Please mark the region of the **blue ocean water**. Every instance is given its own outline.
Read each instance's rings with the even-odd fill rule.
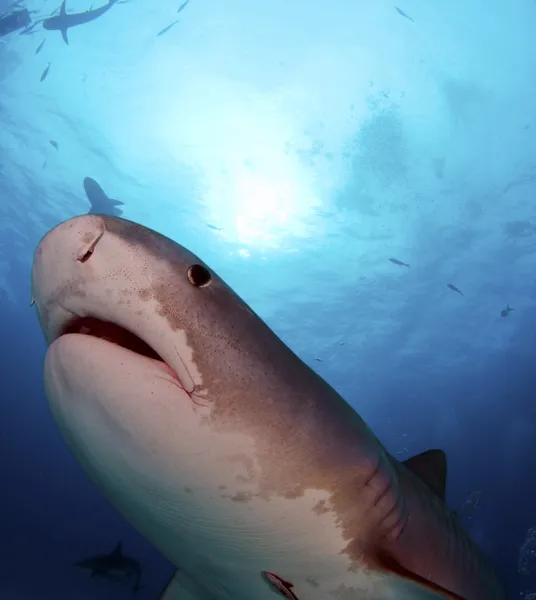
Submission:
[[[56,223],[89,210],[82,181],[94,177],[109,196],[123,201],[123,216],[159,231],[193,250],[212,266],[299,355],[351,403],[395,456],[401,459],[429,448],[442,447],[449,457],[448,502],[500,570],[514,599],[536,591],[536,516],[535,299],[536,207],[535,2],[403,0],[400,13],[390,1],[262,2],[191,0],[179,14],[180,1],[133,0],[115,5],[95,21],[69,30],[69,46],[57,31],[16,31],[0,39],[0,372],[2,377],[0,443],[0,600],[106,600],[132,597],[128,586],[94,578],[72,566],[80,558],[111,551],[120,539],[126,553],[142,562],[144,587],[137,598],[156,598],[173,570],[98,493],[68,452],[49,413],[41,382],[45,344],[30,302],[30,267],[36,243]],[[36,22],[58,10],[57,0],[22,2]],[[90,0],[68,0],[68,13],[89,10]],[[504,318],[500,312],[508,305],[515,309]],[[0,0],[0,14],[11,4]]]

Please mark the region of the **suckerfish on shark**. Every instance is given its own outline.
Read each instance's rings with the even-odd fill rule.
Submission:
[[[493,567],[445,504],[447,461],[442,450],[430,450],[400,463],[385,448],[353,408],[339,394],[298,358],[209,266],[181,245],[141,225],[115,217],[86,215],[63,222],[45,235],[36,249],[32,269],[32,292],[39,321],[48,344],[44,368],[44,383],[50,409],[71,452],[110,502],[178,569],[159,600],[409,600],[506,600],[506,593]]]

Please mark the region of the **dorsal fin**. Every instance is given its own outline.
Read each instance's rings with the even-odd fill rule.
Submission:
[[[447,472],[447,461],[445,451],[438,449],[432,449],[411,457],[402,463],[423,481],[441,500],[445,501]]]
[[[63,0],[63,1],[60,8],[60,16],[62,16],[66,15],[66,0]]]
[[[120,540],[114,549],[111,554],[113,555],[120,556],[122,555],[122,543]]]

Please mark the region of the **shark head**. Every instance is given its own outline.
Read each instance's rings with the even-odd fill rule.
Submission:
[[[32,271],[32,292],[39,320],[48,345],[44,369],[45,389],[52,413],[71,451],[104,494],[165,556],[187,568],[190,556],[197,561],[195,552],[185,555],[184,548],[201,548],[214,535],[222,542],[227,526],[215,516],[212,497],[229,506],[231,514],[241,514],[254,496],[269,498],[279,485],[290,498],[302,494],[289,474],[278,482],[267,475],[276,465],[279,472],[296,434],[288,428],[299,415],[300,407],[287,405],[276,386],[284,384],[301,390],[302,401],[306,402],[306,390],[320,381],[204,262],[180,245],[140,225],[114,217],[86,215],[61,223],[44,237],[36,250]],[[260,568],[255,576],[262,581]],[[267,474],[261,483],[261,470]]]
[[[56,17],[51,17],[44,20],[42,25],[45,30],[51,30],[49,31],[57,30],[61,30],[63,26],[63,19],[58,16],[54,16]]]
[[[171,582],[162,599],[274,600],[274,594],[293,600],[322,600],[333,598],[360,600],[504,600],[502,588],[447,510],[441,498],[445,488],[431,477],[429,487],[387,453],[357,413],[327,384],[305,365],[207,264],[179,244],[138,224],[110,216],[86,215],[61,223],[45,236],[36,249],[32,271],[32,291],[39,321],[49,346],[44,365],[45,389],[52,413],[72,453],[108,499],[180,572],[180,582]],[[421,458],[412,467],[426,479],[428,467]]]

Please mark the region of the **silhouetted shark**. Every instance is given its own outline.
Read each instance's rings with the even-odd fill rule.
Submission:
[[[113,551],[109,554],[90,557],[76,563],[74,566],[92,571],[91,572],[91,577],[98,577],[106,579],[112,579],[118,575],[124,577],[134,577],[133,593],[138,591],[144,587],[140,585],[141,577],[141,564],[136,560],[127,556],[122,553],[122,544],[120,541]]]
[[[84,188],[87,197],[91,204],[91,207],[87,214],[101,214],[113,216],[121,216],[123,211],[117,207],[125,203],[115,199],[109,198],[97,181],[90,177],[86,177],[83,181]]]
[[[56,30],[61,32],[64,42],[69,45],[67,34],[68,29],[72,27],[88,23],[96,19],[108,11],[118,0],[108,0],[108,4],[96,9],[91,9],[82,13],[66,14],[66,0],[62,1],[59,15],[50,17],[43,21],[43,28],[47,30]]]

